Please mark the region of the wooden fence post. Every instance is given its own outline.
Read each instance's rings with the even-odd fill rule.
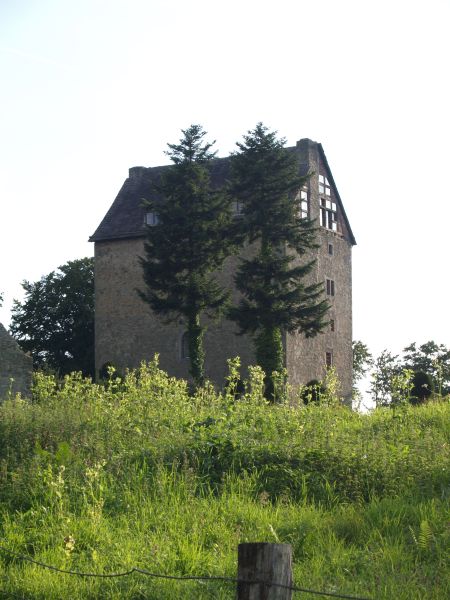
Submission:
[[[292,591],[286,588],[270,585],[271,582],[281,584],[285,586],[292,586],[292,549],[290,544],[260,543],[243,543],[238,545],[238,579],[251,582],[258,581],[268,582],[267,584],[259,583],[247,583],[239,582],[237,588],[237,600],[292,600]]]

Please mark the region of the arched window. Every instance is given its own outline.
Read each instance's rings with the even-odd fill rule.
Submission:
[[[181,338],[181,358],[184,359],[188,359],[189,357],[189,340],[188,333],[184,332]]]

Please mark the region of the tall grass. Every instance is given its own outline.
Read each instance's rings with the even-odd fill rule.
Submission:
[[[294,552],[294,580],[299,586],[386,599],[448,598],[450,586],[446,571],[450,534],[448,526],[450,406],[444,401],[398,410],[380,409],[369,415],[355,414],[334,400],[326,406],[297,407],[287,402],[269,406],[261,394],[261,374],[255,369],[242,397],[235,397],[232,382],[222,395],[209,386],[190,396],[185,382],[170,378],[153,362],[121,380],[112,379],[103,387],[72,374],[61,383],[37,373],[32,403],[18,398],[5,400],[0,406],[0,546],[61,568],[102,573],[120,571],[135,566],[155,572],[177,575],[200,574],[236,576],[237,543],[244,541],[291,542]],[[50,572],[0,551],[0,598],[169,598],[234,598],[234,585],[222,582],[175,582],[135,575],[114,579],[86,579]]]

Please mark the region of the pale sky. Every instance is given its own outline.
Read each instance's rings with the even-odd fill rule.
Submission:
[[[0,289],[6,296],[0,319],[7,326],[13,297],[22,299],[21,280],[35,281],[69,260],[93,254],[93,245],[87,242],[117,194],[131,166],[165,164],[166,143],[178,141],[181,129],[198,122],[207,130],[221,156],[229,155],[242,135],[260,121],[286,138],[289,146],[305,136],[322,143],[358,244],[353,253],[353,295],[354,339],[362,339],[375,354],[386,348],[396,352],[415,340],[418,344],[433,339],[450,347],[448,251],[450,218],[449,153],[449,116],[450,0],[277,0],[0,0]]]

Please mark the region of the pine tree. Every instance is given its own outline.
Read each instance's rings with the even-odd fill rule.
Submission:
[[[242,143],[238,143],[238,152],[232,156],[232,171],[231,194],[242,208],[241,229],[249,244],[255,244],[255,255],[251,258],[242,259],[235,278],[236,285],[242,296],[239,305],[230,310],[230,318],[237,323],[241,334],[248,333],[253,336],[257,361],[266,374],[267,391],[270,396],[270,384],[272,371],[282,371],[284,364],[284,354],[282,342],[282,331],[302,332],[308,337],[312,337],[322,330],[326,324],[325,316],[329,305],[323,297],[323,285],[319,283],[305,283],[305,279],[313,268],[314,261],[307,257],[307,253],[316,246],[315,239],[316,231],[313,221],[300,217],[300,205],[294,198],[308,178],[300,176],[295,155],[285,149],[285,139],[277,139],[276,132],[271,132],[260,122],[253,131],[249,131]]]
[[[140,258],[146,287],[144,291],[138,290],[139,295],[164,322],[168,323],[182,318],[186,320],[191,375],[196,385],[204,383],[204,359],[203,338],[205,327],[202,323],[202,315],[217,316],[224,311],[229,294],[221,288],[213,274],[221,265],[233,246],[229,233],[231,222],[230,201],[221,190],[214,189],[211,183],[208,166],[216,154],[210,151],[214,143],[205,143],[203,139],[206,134],[200,125],[192,125],[186,130],[182,130],[183,136],[178,144],[168,144],[169,149],[166,153],[173,163],[163,174],[161,181],[155,186],[157,194],[146,202],[146,207],[155,214],[154,225],[148,227],[145,248],[145,258]]]

